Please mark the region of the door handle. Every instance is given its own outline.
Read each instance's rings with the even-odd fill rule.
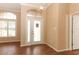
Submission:
[[[34,35],[34,31],[32,31],[32,35]]]

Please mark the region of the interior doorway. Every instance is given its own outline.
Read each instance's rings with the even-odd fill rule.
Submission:
[[[70,20],[70,49],[72,50],[79,49],[79,14],[76,14],[72,16]]]

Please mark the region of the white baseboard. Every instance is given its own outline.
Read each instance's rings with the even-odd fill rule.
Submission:
[[[19,46],[22,46],[20,47],[30,46],[30,44],[24,44]]]
[[[51,45],[47,43],[44,43],[53,49],[57,52],[69,51],[68,50],[70,49],[65,49],[59,50],[55,48]]]
[[[42,43],[40,44],[45,44],[52,48],[53,49],[57,52],[69,51],[68,50],[70,49],[65,49],[59,50],[55,48],[51,45],[47,43]],[[30,44],[27,44],[23,45],[19,45],[22,47],[26,46],[30,46]],[[35,45],[37,44],[33,44],[31,45]]]
[[[47,45],[53,49],[57,52],[58,52],[58,50],[50,45],[51,44],[45,43]]]
[[[12,41],[0,41],[0,43],[8,43],[17,42],[21,42],[18,40],[14,41],[16,40]]]
[[[37,45],[37,43],[36,43],[34,44],[27,44],[19,45],[22,47],[26,46]],[[40,42],[42,43],[38,43],[39,44],[44,44],[44,42]]]

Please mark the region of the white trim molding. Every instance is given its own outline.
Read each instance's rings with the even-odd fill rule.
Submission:
[[[20,45],[21,47],[28,46],[40,44],[44,44],[44,42],[39,42],[41,43],[30,43],[32,44],[28,43]]]
[[[70,49],[65,49],[59,50],[54,47],[51,45],[47,43],[44,43],[47,45],[51,48],[55,50],[56,52],[60,52],[67,51]]]
[[[68,50],[70,49],[65,49],[59,50],[54,47],[51,45],[47,43],[42,43],[40,44],[45,44],[57,52],[69,51]],[[30,44],[24,44],[26,45],[19,45],[22,47],[26,46],[30,46]],[[35,44],[31,44],[32,45],[37,45]]]

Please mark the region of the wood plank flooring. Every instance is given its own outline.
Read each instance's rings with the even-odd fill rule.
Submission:
[[[20,47],[20,43],[0,43],[0,55],[79,55],[79,50],[69,51],[59,52],[59,53],[53,50],[53,49],[48,46],[44,44],[35,45],[31,46],[24,47]]]
[[[0,44],[0,55],[49,55],[56,54],[56,51],[52,50],[51,48],[46,45],[43,44],[30,46],[24,47],[20,47],[20,43],[4,43]]]

